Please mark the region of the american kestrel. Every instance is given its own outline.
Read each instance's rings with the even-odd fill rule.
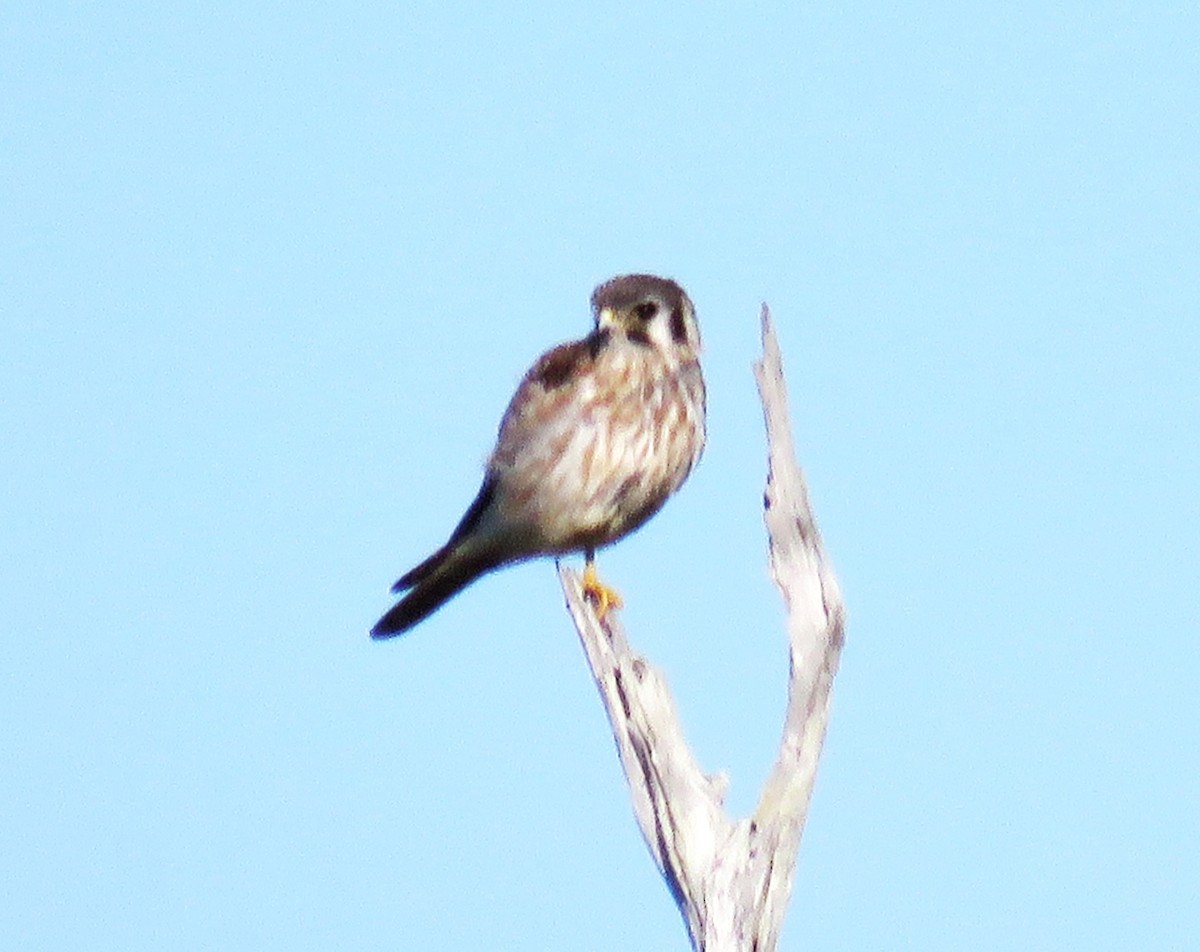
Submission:
[[[394,583],[393,593],[407,592],[371,629],[372,638],[386,638],[405,632],[482,574],[504,565],[539,556],[583,551],[586,559],[584,587],[603,612],[620,603],[617,595],[598,581],[594,564],[594,550],[620,539],[646,522],[683,483],[700,457],[705,439],[705,387],[699,362],[700,340],[693,304],[677,282],[657,276],[636,274],[616,277],[597,287],[591,297],[595,328],[582,340],[560,345],[541,356],[523,378],[503,417],[480,491],[445,545]]]

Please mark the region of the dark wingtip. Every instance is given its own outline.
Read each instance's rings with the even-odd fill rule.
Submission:
[[[374,640],[387,639],[404,633],[415,626],[436,610],[446,601],[484,572],[494,567],[492,563],[479,559],[470,561],[458,562],[423,578],[375,624],[370,633]]]
[[[370,637],[374,640],[385,640],[404,633],[412,626],[412,621],[400,617],[400,603],[382,617],[370,630]]]
[[[444,546],[417,566],[399,578],[391,587],[390,591],[394,594],[399,594],[415,586],[422,580],[432,574],[444,560],[448,553],[448,546]]]

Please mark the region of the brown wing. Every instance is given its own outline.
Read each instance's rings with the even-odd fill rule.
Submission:
[[[522,383],[522,389],[531,384],[539,386],[548,391],[561,387],[571,379],[588,371],[610,339],[610,330],[606,328],[596,330],[582,340],[560,345],[543,355],[528,372]]]

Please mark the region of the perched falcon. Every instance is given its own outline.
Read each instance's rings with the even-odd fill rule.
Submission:
[[[391,591],[406,594],[371,629],[372,638],[387,638],[407,631],[476,578],[498,567],[538,556],[583,551],[587,560],[583,585],[603,613],[620,602],[615,592],[599,583],[594,564],[594,551],[627,535],[647,521],[684,482],[699,459],[705,440],[705,388],[699,362],[700,342],[694,307],[684,290],[672,280],[644,274],[615,277],[596,288],[591,298],[595,327],[584,339],[558,346],[539,358],[522,380],[503,417],[479,493],[444,546],[399,579]]]

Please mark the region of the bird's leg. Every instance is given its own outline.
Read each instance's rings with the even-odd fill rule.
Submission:
[[[582,583],[583,592],[594,604],[598,618],[602,621],[610,610],[622,607],[623,603],[619,594],[613,589],[605,585],[600,581],[595,566],[595,550],[588,548],[585,554],[585,569],[583,574]]]

